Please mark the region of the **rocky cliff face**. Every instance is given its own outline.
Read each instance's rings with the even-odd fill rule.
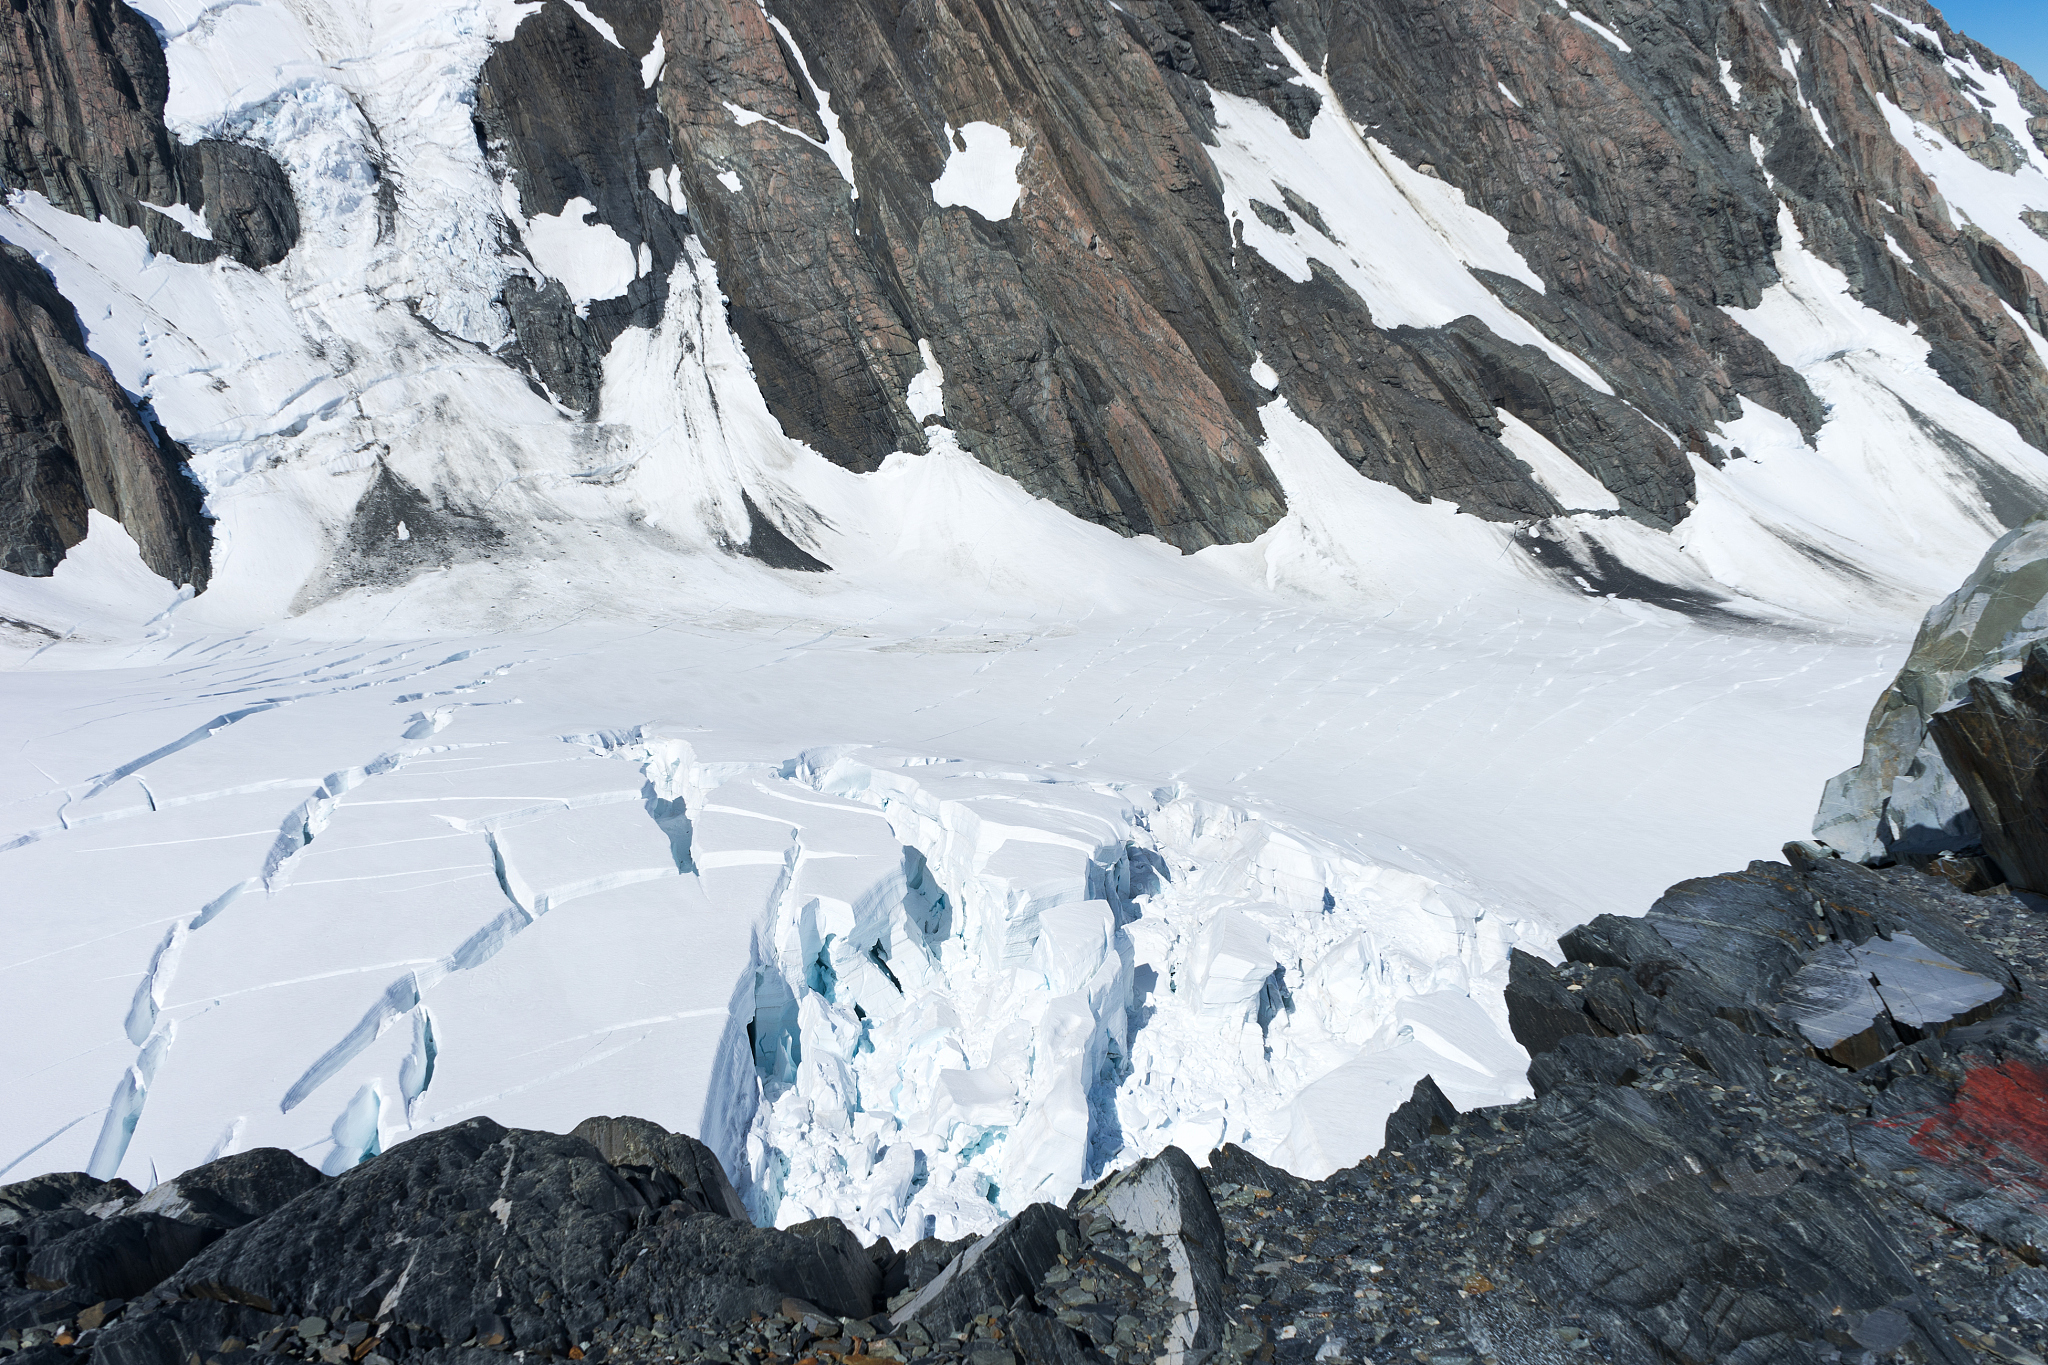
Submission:
[[[856,469],[918,439],[898,396],[920,368],[914,341],[928,337],[949,381],[947,419],[981,458],[1082,515],[1191,546],[1260,530],[1279,506],[1255,456],[1261,393],[1245,380],[1253,351],[1275,369],[1280,392],[1368,476],[1499,519],[1545,517],[1559,505],[1499,441],[1503,409],[1565,449],[1633,515],[1663,527],[1684,518],[1694,491],[1686,453],[1722,459],[1705,433],[1740,415],[1739,392],[1816,431],[1823,408],[1802,379],[1721,310],[1755,306],[1776,275],[1781,213],[1871,308],[1922,329],[1950,383],[2048,444],[2042,366],[2007,308],[2038,318],[2043,281],[1985,233],[1953,225],[1939,193],[1891,135],[1882,100],[1935,123],[1990,167],[2012,170],[2021,155],[1975,105],[1949,51],[2009,76],[2032,114],[2048,113],[2048,98],[2019,70],[1939,29],[1903,44],[1899,24],[1861,6],[1629,5],[1603,15],[1612,36],[1550,5],[1139,3],[1104,13],[1091,5],[762,8],[671,5],[662,85],[695,210],[784,428]],[[1453,186],[1502,225],[1541,283],[1482,275],[1506,308],[1592,370],[1575,375],[1469,314],[1433,328],[1387,327],[1333,266],[1376,245],[1314,203],[1325,187],[1303,183],[1246,206],[1257,223],[1300,240],[1311,269],[1297,282],[1241,242],[1248,226],[1200,145],[1214,140],[1215,91],[1263,102],[1302,140],[1325,118]],[[1018,208],[999,222],[926,193],[958,150],[951,130],[979,120],[1000,125],[1023,151]]]
[[[1923,5],[1898,20],[1864,7],[1630,3],[1593,16],[1533,0],[1514,5],[1245,3],[803,5],[611,3],[596,10],[610,36],[552,0],[486,66],[480,121],[528,215],[553,214],[577,194],[645,260],[627,293],[575,313],[557,283],[514,278],[503,295],[529,363],[555,396],[588,415],[609,337],[658,306],[682,200],[711,257],[768,405],[786,433],[855,471],[925,445],[924,425],[948,426],[980,460],[1080,516],[1187,548],[1256,536],[1285,505],[1259,450],[1262,406],[1274,388],[1366,476],[1490,519],[1532,521],[1570,510],[1502,436],[1510,418],[1567,452],[1626,516],[1668,530],[1695,504],[1692,458],[1743,458],[1715,433],[1759,402],[1814,437],[1826,410],[1806,381],[1727,312],[1759,305],[1789,231],[1847,279],[1856,299],[1927,337],[1935,369],[1958,390],[2048,445],[2048,379],[2025,328],[2040,325],[2043,279],[1997,239],[1954,215],[1897,136],[1897,118],[1923,119],[1998,173],[2026,167],[2028,152],[1972,98],[1972,70],[2004,76],[2040,130],[2048,99],[2018,68],[1955,36]],[[1491,307],[1415,324],[1379,315],[1352,280],[1403,266],[1342,212],[1345,167],[1316,138],[1380,160],[1412,199],[1420,174],[1497,220],[1527,273],[1473,268]],[[1276,183],[1256,197],[1218,171],[1218,118],[1242,130],[1263,116],[1324,161],[1333,182]],[[1013,161],[1015,188],[982,205],[942,192],[952,168]],[[2030,505],[1981,460],[1985,497],[2014,522]],[[931,366],[945,375],[943,410],[918,410],[912,385]],[[1246,232],[1286,238],[1298,261],[1247,242]]]
[[[99,509],[125,525],[151,569],[171,581],[204,589],[209,573],[210,529],[201,509],[201,490],[184,469],[190,453],[142,417],[101,362],[88,351],[75,312],[32,258],[17,248],[0,243],[0,569],[46,577],[69,548],[86,537],[88,509]]]
[[[19,0],[0,39],[0,186],[38,193],[71,214],[141,228],[152,249],[195,264],[225,256],[256,269],[281,260],[298,238],[297,210],[282,168],[261,149],[216,139],[185,146],[169,135],[163,117],[170,79],[160,38],[141,16],[118,0]],[[86,532],[86,510],[93,507],[124,523],[152,570],[177,582],[206,587],[211,539],[199,488],[185,473],[189,454],[142,413],[88,348],[74,310],[28,253],[8,246],[0,260],[0,567],[44,576]]]
[[[0,106],[8,114],[0,134],[0,183],[13,190],[34,190],[69,212],[142,228],[154,249],[188,262],[207,262],[225,254],[256,269],[273,264],[289,251],[299,235],[296,207],[281,167],[261,149],[212,138],[185,146],[171,135],[163,122],[170,75],[159,35],[143,17],[120,0],[14,0],[0,56]]]
[[[2048,631],[2048,522],[2039,518],[1997,540],[1957,590],[1929,611],[1903,668],[1872,709],[1860,763],[1829,780],[1814,820],[1814,835],[1849,858],[1876,864],[1976,849],[1981,832],[1967,796],[1950,770],[1929,728],[1932,716],[1969,698],[1974,680],[2004,677]]]
[[[1757,591],[1706,492],[1763,488],[1788,458],[1832,461],[1910,545],[1912,511],[1868,453],[1890,439],[1976,533],[2018,525],[2048,497],[2048,282],[2048,93],[1925,6],[1702,0],[1470,3],[1465,0],[1001,0],[997,3],[607,0],[419,17],[441,65],[394,76],[406,48],[366,15],[322,25],[272,9],[172,32],[115,0],[18,0],[0,71],[0,178],[36,205],[139,229],[154,252],[263,270],[292,329],[251,352],[294,357],[299,375],[191,342],[227,399],[194,394],[168,425],[226,471],[316,465],[357,478],[381,461],[445,516],[500,523],[510,556],[536,552],[535,528],[602,514],[675,530],[674,481],[649,488],[650,455],[680,444],[708,484],[682,499],[710,545],[802,569],[831,565],[829,514],[775,475],[797,449],[861,474],[899,453],[958,449],[1078,517],[1190,551],[1259,537],[1289,511],[1268,428],[1280,403],[1366,478],[1525,531],[1506,543],[1566,582],[1704,612]],[[1741,504],[1767,551],[1852,593],[1898,586],[1857,549],[1866,528],[1776,487]],[[297,610],[350,583],[353,516],[308,488],[292,511],[320,525],[327,560],[293,569]],[[759,433],[716,391],[732,366],[712,354],[731,345],[777,432]],[[171,117],[168,43],[216,82]],[[542,406],[514,414],[477,375],[494,364],[518,371]],[[1900,434],[1842,436],[1874,396]],[[170,387],[147,344],[122,381]],[[308,433],[302,395],[332,385],[316,416],[352,430]],[[622,488],[600,508],[534,489]],[[37,219],[87,269],[97,249]],[[374,242],[352,223],[375,200]]]

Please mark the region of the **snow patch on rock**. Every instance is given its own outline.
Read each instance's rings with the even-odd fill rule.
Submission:
[[[1013,142],[1007,130],[991,122],[972,121],[956,131],[948,125],[949,156],[940,178],[931,185],[934,202],[942,207],[965,206],[990,222],[1008,219],[1023,189],[1017,174],[1025,150]]]
[[[1276,36],[1303,81],[1323,97],[1308,139],[1297,138],[1283,119],[1254,101],[1211,88],[1218,143],[1206,149],[1224,183],[1225,208],[1246,244],[1292,280],[1308,281],[1312,260],[1335,272],[1366,301],[1378,326],[1440,327],[1468,314],[1477,316],[1503,339],[1540,348],[1588,386],[1607,394],[1613,389],[1582,360],[1551,341],[1506,306],[1470,272],[1475,267],[1510,276],[1541,292],[1546,286],[1511,244],[1505,227],[1469,203],[1459,189],[1413,168],[1350,122],[1334,89]],[[1251,210],[1250,201],[1284,202],[1288,191],[1315,207],[1327,231],[1302,218],[1291,235],[1270,227]]]
[[[1780,207],[1779,278],[1756,308],[1729,314],[1808,380],[1830,411],[1814,446],[1807,446],[1791,423],[1748,399],[1739,424],[1725,424],[1717,443],[1748,456],[1715,466],[1694,456],[1699,503],[1672,538],[1724,585],[1806,611],[1840,613],[1846,604],[1885,615],[1942,593],[1959,578],[1956,548],[1986,543],[2048,500],[2048,463],[2005,421],[1959,395],[1927,364],[1928,346],[1911,328],[1893,322],[1854,300],[1845,276],[1806,248],[1790,210]]]
[[[582,308],[594,301],[622,296],[639,273],[634,250],[611,226],[593,221],[597,210],[586,198],[569,199],[559,215],[536,215],[526,222],[521,236],[531,258],[545,274],[563,284],[573,302]]]

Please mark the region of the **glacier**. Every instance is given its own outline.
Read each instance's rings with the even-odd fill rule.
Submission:
[[[763,1223],[836,1215],[869,1237],[961,1236],[1172,1144],[1201,1153],[1226,1140],[1316,1177],[1379,1148],[1384,1117],[1428,1074],[1462,1108],[1528,1093],[1500,998],[1511,948],[1554,957],[1557,934],[1602,912],[1638,913],[1672,881],[1773,854],[1857,748],[1864,711],[1904,656],[1914,623],[2003,528],[1978,490],[1987,467],[2021,498],[2048,499],[2048,464],[2011,426],[1941,383],[1912,332],[1857,304],[1786,217],[1780,283],[1737,318],[1834,405],[1817,443],[1756,402],[1715,435],[1744,462],[1693,461],[1701,502],[1670,536],[1629,520],[1567,454],[1505,415],[1509,443],[1569,509],[1565,534],[1694,603],[1678,611],[1540,573],[1504,526],[1367,481],[1277,395],[1259,413],[1290,513],[1256,541],[1188,554],[1078,521],[977,462],[943,424],[945,379],[926,337],[907,399],[929,441],[856,475],[783,435],[726,320],[716,267],[695,241],[673,273],[661,326],[627,330],[604,361],[603,423],[579,423],[499,361],[506,273],[530,269],[588,304],[645,269],[582,210],[527,228],[531,260],[497,250],[518,198],[477,143],[468,102],[488,48],[534,7],[497,0],[339,6],[144,0],[170,45],[173,127],[255,139],[289,169],[309,227],[297,251],[267,272],[152,257],[137,230],[78,220],[27,194],[0,206],[0,237],[33,252],[77,307],[95,353],[192,451],[216,521],[216,581],[203,596],[153,577],[106,517],[48,580],[0,579],[0,866],[8,881],[0,1062],[0,1179],[74,1168],[148,1184],[226,1152],[281,1145],[335,1172],[417,1132],[476,1115],[558,1131],[593,1113],[632,1112],[705,1138]],[[1383,319],[1435,326],[1474,311],[1611,393],[1590,367],[1502,306],[1469,266],[1540,284],[1497,223],[1359,128],[1328,85],[1307,141],[1258,104],[1219,92],[1215,165],[1244,246],[1303,279],[1308,235],[1281,236],[1249,208],[1263,189],[1350,167],[1323,251]],[[364,494],[383,481],[458,489],[494,514],[493,537],[399,519],[355,582],[321,577]],[[941,193],[999,221],[1017,204],[1020,151],[995,124],[968,125]],[[764,500],[829,575],[784,574],[726,552],[748,538],[748,497]],[[1390,240],[1411,263],[1397,271],[1352,249]],[[400,190],[389,213],[376,201],[372,151]],[[1960,203],[1982,167],[1941,160]]]

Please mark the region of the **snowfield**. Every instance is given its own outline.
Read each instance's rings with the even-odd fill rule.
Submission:
[[[1864,718],[1927,606],[1953,588],[2000,530],[1979,478],[2048,502],[2048,458],[1934,378],[1914,335],[1864,310],[1788,230],[1780,284],[1744,322],[1837,406],[1816,446],[1757,404],[1721,435],[1751,458],[1697,469],[1701,505],[1671,536],[1632,522],[1566,452],[1509,418],[1508,444],[1570,508],[1569,533],[1705,604],[1686,616],[1543,574],[1502,527],[1364,480],[1277,395],[1260,414],[1291,512],[1257,541],[1189,555],[1077,521],[977,463],[945,427],[861,477],[782,436],[725,321],[715,266],[695,247],[675,268],[661,327],[627,331],[606,358],[601,425],[577,423],[487,353],[506,336],[496,297],[511,270],[548,273],[584,302],[615,296],[644,268],[584,200],[525,228],[529,260],[497,250],[511,195],[477,148],[467,102],[479,63],[524,7],[458,0],[342,6],[142,0],[170,41],[173,126],[259,140],[290,170],[307,226],[299,248],[267,272],[150,257],[139,233],[69,217],[32,195],[0,206],[0,233],[49,267],[111,371],[192,448],[216,523],[214,586],[198,598],[147,573],[120,526],[103,518],[49,581],[0,576],[1,1180],[72,1168],[147,1184],[220,1154],[276,1144],[337,1172],[417,1131],[475,1116],[562,1132],[589,1115],[631,1113],[704,1137],[763,1222],[838,1215],[870,1237],[958,1236],[1174,1142],[1199,1155],[1226,1140],[1316,1177],[1379,1148],[1384,1117],[1428,1074],[1462,1108],[1528,1093],[1500,998],[1511,948],[1554,955],[1556,934],[1603,912],[1639,914],[1674,880],[1735,868],[1805,834],[1824,779],[1856,760]],[[1245,245],[1304,278],[1312,229],[1283,237],[1248,208],[1313,175],[1332,233],[1313,244],[1388,324],[1435,325],[1469,312],[1555,352],[1466,268],[1535,280],[1499,225],[1356,129],[1328,87],[1309,141],[1260,106],[1219,93],[1216,165]],[[324,577],[337,549],[402,566],[434,528],[402,522],[379,544],[346,543],[353,509],[387,475],[488,508],[500,533],[369,589]],[[1017,205],[1024,148],[994,124],[968,124],[934,195],[1000,221]],[[747,537],[751,496],[835,572],[785,574],[726,552]],[[910,409],[942,421],[944,377],[925,339]],[[369,127],[400,194],[387,232],[370,195]]]

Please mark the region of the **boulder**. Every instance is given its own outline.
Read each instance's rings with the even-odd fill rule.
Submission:
[[[85,1210],[98,1207],[119,1206],[137,1198],[139,1192],[125,1180],[99,1180],[83,1172],[61,1172],[41,1175],[22,1182],[0,1187],[0,1226],[44,1213],[65,1209]]]
[[[261,1148],[225,1157],[193,1169],[158,1185],[135,1203],[131,1212],[154,1214],[224,1231],[264,1217],[326,1179],[317,1169],[291,1153],[277,1148]]]
[[[1431,1076],[1425,1076],[1413,1086],[1410,1098],[1389,1115],[1385,1127],[1385,1147],[1401,1151],[1424,1142],[1433,1134],[1447,1133],[1459,1118],[1459,1112],[1443,1094]]]
[[[1576,998],[1559,983],[1548,964],[1518,948],[1510,953],[1510,975],[1504,997],[1511,1031],[1516,1040],[1534,1056],[1552,1050],[1568,1035],[1593,1033],[1593,1026]]]
[[[1029,1297],[1061,1255],[1061,1234],[1071,1240],[1077,1235],[1072,1217],[1048,1202],[1031,1205],[960,1254],[912,1300],[890,1317],[891,1328],[901,1330],[915,1321],[933,1335],[952,1335],[983,1314],[1004,1312],[1021,1297]]]
[[[1943,758],[1975,814],[1984,847],[2013,886],[2040,893],[2048,891],[2048,646],[2037,642],[2028,649],[2022,669],[2008,682],[1981,675],[1968,680],[1968,699],[1930,717],[1929,728]]]
[[[1172,1327],[1168,1355],[1212,1348],[1219,1343],[1227,1265],[1227,1247],[1222,1223],[1200,1171],[1182,1149],[1171,1145],[1155,1157],[1143,1160],[1119,1173],[1083,1202],[1101,1207],[1121,1227],[1130,1233],[1160,1238],[1165,1244],[1173,1274],[1172,1295],[1186,1305]]]
[[[62,1291],[82,1304],[138,1296],[172,1275],[221,1234],[220,1227],[190,1223],[152,1213],[137,1213],[99,1220],[38,1250],[29,1261],[26,1278],[29,1287],[46,1291]]]
[[[614,1166],[594,1144],[580,1137],[507,1129],[483,1118],[413,1137],[335,1179],[315,1182],[272,1157],[223,1174],[210,1166],[178,1178],[180,1207],[202,1192],[243,1209],[305,1183],[286,1213],[243,1223],[195,1258],[151,1296],[153,1311],[129,1313],[121,1338],[145,1358],[159,1341],[167,1352],[189,1333],[146,1323],[182,1300],[212,1300],[265,1314],[409,1324],[415,1335],[453,1348],[472,1342],[561,1353],[617,1312],[660,1313],[677,1322],[773,1313],[785,1296],[799,1297],[845,1317],[870,1314],[880,1272],[844,1227],[782,1232],[702,1209],[709,1156],[699,1145],[638,1120],[605,1120],[592,1129],[618,1154],[646,1159]]]
[[[260,1219],[231,1231],[165,1286],[172,1295],[242,1304],[270,1313],[341,1318],[352,1313],[425,1325],[453,1345],[500,1330],[518,1346],[548,1343],[595,1323],[615,1253],[649,1208],[642,1196],[583,1139],[503,1128],[483,1118],[418,1136],[301,1195],[290,1217]],[[573,1326],[560,1316],[573,1300]]]
[[[2000,537],[1955,592],[1928,611],[1904,666],[1871,711],[1860,763],[1828,781],[1814,821],[1813,835],[1851,860],[1873,862],[1971,849],[1981,838],[1978,822],[1929,726],[1932,715],[1969,697],[1973,679],[2005,671],[2048,633],[2048,517],[2043,515]]]
[[[638,1186],[642,1185],[650,1203],[682,1202],[695,1209],[747,1222],[751,1221],[744,1204],[715,1155],[706,1145],[689,1135],[671,1133],[645,1119],[622,1117],[590,1117],[575,1127],[571,1135],[590,1142],[610,1164]]]

